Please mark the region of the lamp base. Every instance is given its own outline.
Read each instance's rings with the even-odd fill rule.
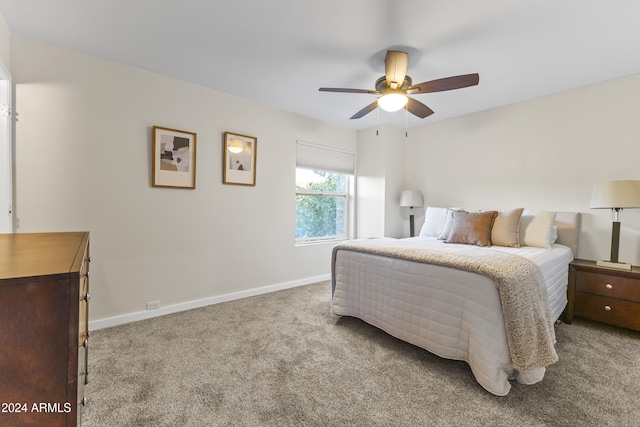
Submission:
[[[632,265],[630,264],[617,262],[605,261],[598,261],[595,263],[599,266],[618,269],[631,271]]]
[[[410,216],[410,237],[415,237],[415,227],[414,216],[412,213]]]

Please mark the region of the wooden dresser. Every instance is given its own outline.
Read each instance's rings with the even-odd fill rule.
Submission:
[[[640,331],[640,268],[633,266],[631,271],[615,269],[597,266],[595,261],[574,260],[569,266],[568,301],[564,319],[570,324],[574,316],[583,317],[614,325],[620,326]]]
[[[80,426],[87,374],[89,277],[89,232],[84,232],[55,233],[0,234],[0,426]]]

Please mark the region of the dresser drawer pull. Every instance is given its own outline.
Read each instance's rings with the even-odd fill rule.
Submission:
[[[606,290],[607,289],[613,289],[613,285],[612,285],[608,283],[605,285]]]
[[[89,302],[90,298],[91,300],[91,296],[88,292],[87,294],[81,297],[80,296],[80,301],[85,301]]]
[[[83,397],[80,401],[79,404],[84,405],[82,406],[87,406],[88,402],[88,398],[87,397]]]
[[[607,311],[611,311],[611,307],[607,305],[605,307],[604,305],[604,310]]]
[[[82,277],[83,278],[88,278],[89,276],[89,272],[87,272],[83,274]]]

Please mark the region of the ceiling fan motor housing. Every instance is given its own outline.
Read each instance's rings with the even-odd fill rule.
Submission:
[[[376,81],[375,86],[375,90],[383,94],[387,91],[391,89],[387,82],[386,76],[382,76]],[[412,78],[407,75],[401,85],[398,89],[405,91],[412,85]]]

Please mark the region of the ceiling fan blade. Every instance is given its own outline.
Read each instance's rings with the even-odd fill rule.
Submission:
[[[434,113],[434,111],[424,104],[412,98],[408,98],[408,102],[405,108],[411,113],[415,115],[420,118],[424,118]]]
[[[320,90],[319,91],[331,92],[350,93],[356,93],[375,94],[379,94],[379,92],[372,90],[359,89],[339,88],[328,88],[322,87],[318,89]]]
[[[387,85],[392,89],[398,89],[402,84],[406,75],[408,64],[408,54],[405,52],[390,50],[386,53],[385,64],[385,74]]]
[[[350,118],[351,119],[358,119],[364,116],[377,108],[377,101],[374,101],[374,102],[368,105],[359,111]]]
[[[479,75],[476,73],[470,74],[455,76],[429,81],[410,86],[407,91],[409,93],[427,93],[451,90],[477,85],[479,81]]]

